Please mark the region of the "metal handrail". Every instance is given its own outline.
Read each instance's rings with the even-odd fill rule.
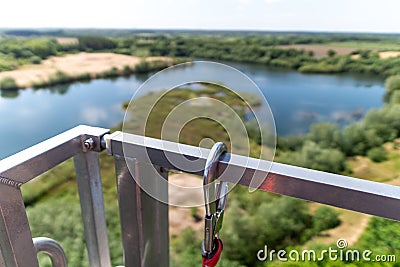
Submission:
[[[174,169],[202,175],[209,150],[120,132],[110,134],[108,129],[85,126],[78,126],[57,136],[0,161],[0,266],[15,267],[38,267],[35,249],[20,188],[24,184],[73,156],[75,168],[90,266],[111,267],[110,260],[98,153],[104,149],[115,158],[116,171],[125,266],[169,266],[168,205],[156,200],[147,194],[139,185],[143,181],[149,184],[157,194],[168,197],[168,185],[152,184],[151,176],[160,176],[168,180],[168,169]],[[312,201],[400,221],[400,215],[397,211],[400,206],[400,187],[369,181],[241,156],[233,154],[225,153],[219,161],[220,180],[249,187],[254,176],[264,178],[257,189]],[[176,159],[183,156],[189,160],[182,164],[175,164],[168,159]]]
[[[84,226],[86,243],[89,259],[91,266],[110,267],[111,263],[108,248],[108,241],[106,229],[106,225],[98,156],[97,152],[101,151],[101,137],[110,132],[106,129],[86,126],[78,126],[7,158],[0,161],[0,266],[15,267],[38,267],[38,263],[27,216],[20,188],[24,184],[68,159],[74,157],[75,168],[82,213],[82,218]],[[84,142],[91,139],[94,143],[89,151]]]
[[[400,215],[397,211],[400,206],[400,187],[346,176],[313,170],[274,162],[268,162],[261,160],[233,154],[225,153],[219,162],[220,166],[220,180],[237,184],[248,187],[255,174],[259,177],[264,177],[263,181],[257,189],[320,203],[390,219],[400,221]],[[118,132],[114,132],[111,137],[106,135],[109,152],[115,156],[135,159],[139,162],[146,162],[150,160],[152,164],[162,167],[181,171],[194,170],[201,170],[193,173],[202,176],[209,150],[188,145],[174,143],[162,140]],[[190,159],[187,163],[192,165],[173,165],[169,159],[177,158],[183,156]]]

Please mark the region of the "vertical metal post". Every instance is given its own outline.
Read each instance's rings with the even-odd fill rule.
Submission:
[[[3,258],[0,260],[1,266],[10,267],[38,267],[38,263],[36,255],[36,251],[33,245],[32,237],[20,189],[12,186],[0,185],[0,250]]]
[[[86,245],[89,258],[90,266],[97,267],[110,267],[111,265],[108,242],[104,204],[100,171],[98,153],[89,151],[84,153],[79,154],[74,157],[74,161],[81,207],[83,221],[85,233]]]
[[[119,203],[124,253],[125,267],[145,267],[158,266],[169,267],[169,231],[168,204],[162,203],[150,196],[140,188],[133,177],[138,181],[146,179],[146,183],[154,183],[154,188],[161,194],[168,194],[168,187],[167,183],[160,185],[153,177],[160,174],[166,179],[168,179],[168,172],[161,172],[159,167],[140,163],[132,159],[125,159],[116,155],[116,170],[118,189]],[[125,160],[133,160],[135,165],[135,172],[131,175]]]

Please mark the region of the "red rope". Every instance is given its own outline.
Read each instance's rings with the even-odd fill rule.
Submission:
[[[212,256],[208,257],[203,256],[202,259],[202,267],[215,267],[217,264],[221,255],[223,247],[222,241],[218,238],[216,238],[215,241],[216,241],[215,248],[214,247],[215,252],[212,253]]]

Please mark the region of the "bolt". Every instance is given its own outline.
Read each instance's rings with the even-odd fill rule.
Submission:
[[[169,169],[164,167],[160,167],[160,171],[161,173],[166,172],[170,171],[169,170]]]
[[[84,144],[84,148],[88,150],[91,150],[95,147],[95,143],[93,139],[92,138],[88,138],[90,139],[85,140],[83,146]]]

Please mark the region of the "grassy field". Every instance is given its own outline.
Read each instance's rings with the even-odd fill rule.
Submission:
[[[333,47],[333,48],[337,47],[346,48],[351,48],[359,50],[376,50],[383,51],[389,50],[400,51],[400,42],[396,43],[388,42],[376,42],[358,41],[360,42],[354,41],[350,41],[352,42],[330,42],[322,44],[320,45],[322,46]]]
[[[277,47],[281,48],[290,49],[303,50],[307,52],[311,51],[312,52],[314,57],[320,58],[323,57],[327,57],[327,54],[329,50],[334,50],[336,53],[336,55],[346,55],[350,54],[356,50],[356,48],[354,47],[348,46],[350,47],[344,46],[327,45],[323,44],[295,44],[291,45],[282,45]]]
[[[395,180],[400,177],[400,150],[398,144],[400,141],[398,138],[395,142],[391,143],[386,143],[384,147],[388,154],[388,160],[381,162],[372,162],[369,158],[360,156],[352,157],[347,160],[347,165],[352,169],[352,173],[348,174],[354,177],[373,181],[380,182],[389,183]]]
[[[400,44],[392,43],[367,42],[354,42],[334,42],[318,44],[303,44],[281,45],[277,47],[281,48],[290,49],[303,50],[307,52],[312,51],[313,55],[318,58],[327,57],[328,50],[334,50],[336,53],[336,55],[347,55],[355,53],[361,50],[369,50],[378,52],[381,51],[386,51],[393,52],[400,51]]]

